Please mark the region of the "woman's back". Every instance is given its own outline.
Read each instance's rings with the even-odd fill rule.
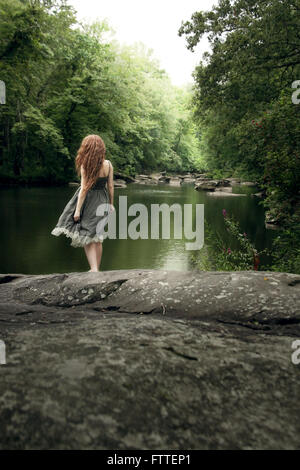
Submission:
[[[98,178],[90,189],[95,190],[103,189],[108,181],[110,170],[111,172],[111,165],[110,161],[106,160],[105,160],[102,167],[100,171],[100,173],[104,173],[104,175],[98,176]],[[104,165],[105,167],[104,169],[103,167]]]
[[[108,160],[104,160],[101,170],[100,170],[98,178],[108,178],[111,164],[112,163]]]

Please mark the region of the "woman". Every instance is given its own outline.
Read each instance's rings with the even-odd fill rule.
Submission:
[[[56,226],[50,233],[56,236],[63,234],[72,239],[71,246],[76,247],[84,247],[85,251],[90,267],[89,272],[98,272],[100,266],[102,254],[103,230],[108,218],[108,214],[114,210],[113,203],[114,192],[113,179],[113,167],[110,161],[105,159],[106,146],[100,136],[96,135],[89,135],[83,139],[77,154],[75,162],[78,176],[81,175],[81,184],[65,207],[58,221]],[[96,215],[97,208],[102,204],[105,204],[106,212],[104,215]]]

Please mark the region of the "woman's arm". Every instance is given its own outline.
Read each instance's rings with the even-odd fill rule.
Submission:
[[[113,205],[114,193],[113,173],[113,167],[111,163],[109,161],[110,167],[109,175],[107,183],[109,196],[109,201],[111,205]]]
[[[79,219],[80,215],[81,208],[85,199],[87,193],[86,186],[86,174],[82,164],[81,167],[81,188],[78,194],[76,209],[74,215],[74,220],[76,221]]]

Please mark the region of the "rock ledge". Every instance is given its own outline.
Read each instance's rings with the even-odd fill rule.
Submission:
[[[300,276],[286,273],[262,272],[189,272],[142,269],[91,273],[58,273],[47,275],[0,274],[0,339],[6,344],[6,364],[0,366],[0,449],[269,449],[299,449],[300,436],[299,411],[300,366],[292,362],[292,343],[300,337]]]

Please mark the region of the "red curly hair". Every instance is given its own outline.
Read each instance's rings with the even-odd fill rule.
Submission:
[[[83,139],[75,160],[76,172],[79,177],[81,173],[81,164],[85,170],[86,176],[87,185],[86,189],[89,190],[96,181],[98,177],[101,168],[105,159],[106,148],[104,142],[100,136],[96,135],[88,135]]]

